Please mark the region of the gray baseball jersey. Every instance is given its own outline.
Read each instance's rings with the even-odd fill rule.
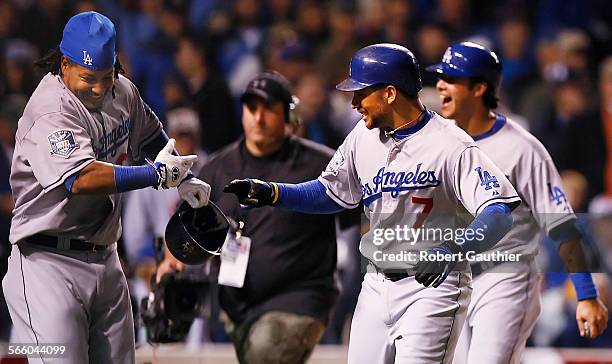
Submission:
[[[477,216],[485,207],[498,202],[511,203],[520,201],[518,194],[504,175],[467,134],[447,120],[433,112],[427,111],[424,119],[416,127],[421,128],[402,140],[388,138],[378,129],[368,130],[361,121],[346,138],[319,179],[325,185],[328,195],[337,203],[346,208],[353,208],[363,201],[365,213],[370,220],[370,230],[362,239],[360,246],[362,254],[380,268],[412,268],[415,262],[406,262],[398,267],[398,262],[381,261],[380,255],[374,256],[377,251],[383,250],[390,253],[405,252],[417,252],[441,244],[445,239],[439,234],[417,237],[411,241],[393,241],[377,243],[372,235],[383,229],[392,229],[397,225],[418,228],[423,227],[431,231],[466,227],[467,222],[461,215]]]
[[[388,137],[378,129],[367,130],[363,121],[359,122],[342,144],[319,179],[325,185],[328,196],[344,208],[352,208],[363,202],[366,215],[370,221],[370,231],[361,238],[360,249],[364,257],[372,262],[364,279],[351,326],[348,359],[349,363],[450,363],[466,313],[470,295],[470,275],[455,270],[438,288],[425,288],[411,276],[397,281],[388,280],[380,270],[414,267],[415,260],[380,260],[380,253],[415,252],[441,243],[443,237],[416,237],[410,242],[389,241],[375,242],[375,232],[401,225],[413,228],[448,229],[464,227],[467,223],[460,215],[477,215],[488,205],[498,202],[513,203],[521,200],[515,190],[501,172],[479,149],[468,135],[449,121],[427,110],[424,118],[416,125],[402,132],[411,132],[403,139]]]
[[[27,237],[41,232],[103,244],[110,244],[117,241],[121,233],[120,217],[121,207],[121,194],[103,195],[71,195],[63,185],[67,178],[76,173],[95,160],[118,164],[124,164],[141,158],[141,148],[161,132],[161,124],[156,116],[142,100],[135,86],[126,78],[120,75],[115,82],[113,91],[108,93],[101,109],[97,111],[89,111],[65,86],[60,76],[48,74],[43,79],[31,97],[18,124],[10,181],[15,201],[14,217],[11,224],[10,241],[14,244]]]
[[[540,311],[539,296],[541,277],[532,261],[526,260],[521,263],[495,265],[473,279],[473,296],[468,308],[466,322],[461,333],[454,360],[454,364],[519,363],[527,340],[534,327]],[[491,130],[474,138],[479,147],[493,160],[514,185],[523,201],[513,212],[514,223],[511,230],[492,250],[524,254],[528,257],[537,254],[542,231],[548,232],[558,225],[575,217],[562,189],[560,176],[549,154],[541,143],[532,135],[515,122],[498,114]],[[500,310],[504,310],[504,320],[497,320]]]
[[[537,254],[542,230],[547,233],[556,227],[565,222],[576,218],[571,207],[565,197],[560,176],[551,157],[543,145],[536,138],[515,122],[499,114],[492,129],[488,132],[474,138],[479,148],[492,160],[514,185],[523,203],[513,211],[514,222],[512,230],[492,249],[531,255]]]

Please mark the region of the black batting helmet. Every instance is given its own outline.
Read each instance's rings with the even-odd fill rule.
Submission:
[[[171,218],[166,227],[165,236],[167,247],[174,257],[185,264],[194,265],[203,263],[209,258],[215,255],[219,255],[224,242],[231,225],[230,221],[220,209],[211,202],[207,205],[197,209],[193,209],[188,203],[183,202]]]

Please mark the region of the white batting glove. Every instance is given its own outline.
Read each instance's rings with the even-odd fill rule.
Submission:
[[[210,185],[197,178],[193,177],[182,181],[182,182],[178,187],[178,191],[181,198],[182,199],[189,203],[190,206],[195,209],[207,205],[209,200],[211,188]]]
[[[155,167],[159,177],[159,186],[167,189],[168,188],[177,187],[187,175],[190,169],[197,160],[197,155],[177,156],[172,154],[175,147],[175,139],[170,139],[166,145],[158,154],[154,162]]]

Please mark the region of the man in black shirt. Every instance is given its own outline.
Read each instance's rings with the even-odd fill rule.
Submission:
[[[264,180],[281,180],[296,183],[316,178],[332,157],[333,151],[326,147],[291,135],[286,131],[292,121],[294,100],[287,80],[277,72],[264,72],[251,81],[242,97],[244,137],[213,155],[198,176],[213,186],[211,197],[226,214],[245,223],[243,234],[252,240],[245,280],[241,288],[219,285],[220,305],[227,315],[226,329],[234,342],[241,363],[304,363],[323,333],[338,293],[333,280],[336,263],[335,215],[310,215],[267,207],[260,209],[245,209],[240,206],[234,195],[223,193],[221,188],[236,178],[252,177]]]

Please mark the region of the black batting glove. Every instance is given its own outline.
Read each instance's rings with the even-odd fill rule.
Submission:
[[[446,279],[457,263],[456,259],[446,260],[441,259],[434,261],[420,261],[415,267],[416,272],[415,279],[420,283],[426,287],[432,286],[432,287],[436,288]],[[438,246],[427,250],[428,254],[435,254],[438,252],[445,255],[461,253],[461,247],[453,242],[446,242]]]
[[[240,180],[234,180],[224,187],[223,192],[235,194],[238,198],[240,204],[251,207],[259,207],[273,205],[277,202],[278,188],[275,183],[266,182],[256,179],[242,179]]]

